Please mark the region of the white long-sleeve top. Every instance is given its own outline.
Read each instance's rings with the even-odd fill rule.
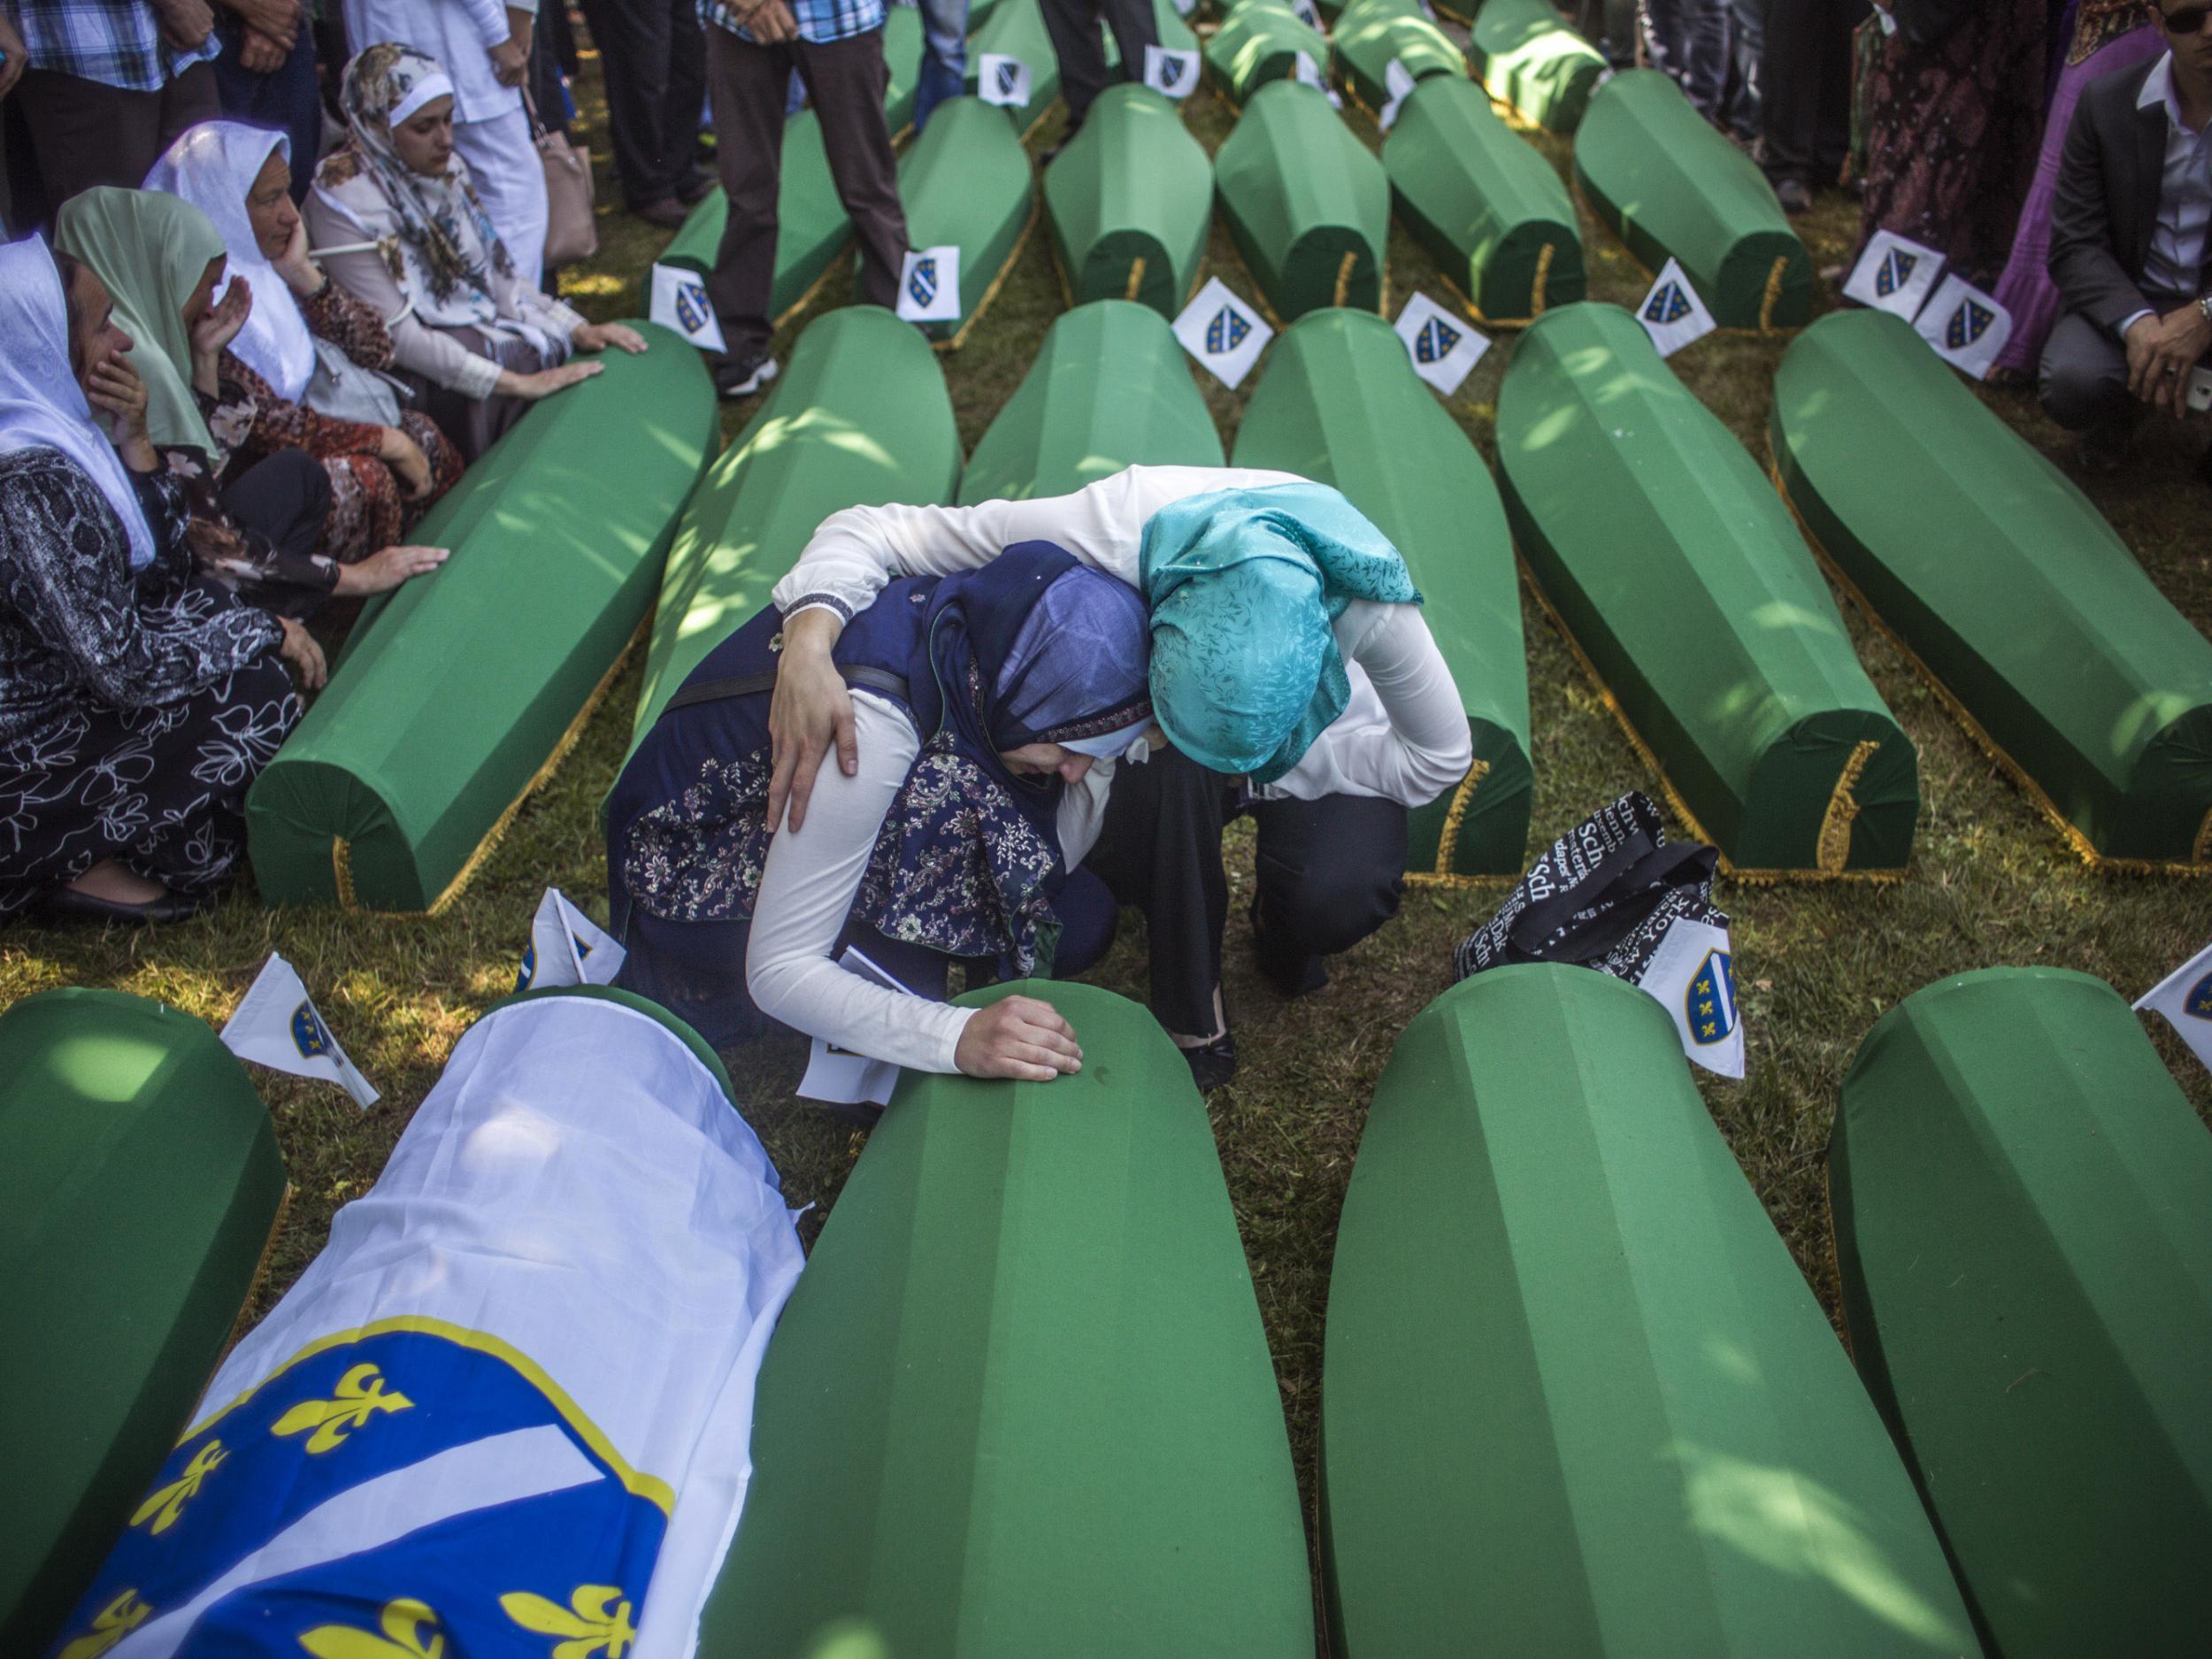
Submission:
[[[913,723],[894,704],[856,687],[852,695],[860,770],[849,778],[835,764],[823,766],[810,799],[803,831],[780,831],[771,841],[756,902],[747,958],[748,987],[756,1003],[768,1017],[842,1048],[920,1071],[953,1073],[956,1044],[974,1010],[903,995],[846,970],[833,956],[886,818],[921,750]],[[1064,863],[1073,870],[1096,842],[1115,763],[1102,760],[1064,794],[1057,826]]]
[[[343,12],[348,44],[356,55],[376,42],[396,42],[436,59],[454,85],[456,122],[490,120],[523,106],[520,89],[501,86],[488,52],[510,38],[509,9],[536,12],[535,0],[344,0]]]
[[[772,595],[785,613],[825,604],[849,618],[865,608],[896,575],[942,575],[986,565],[1008,546],[1033,539],[1053,541],[1084,564],[1138,587],[1143,529],[1158,510],[1193,495],[1310,481],[1286,472],[1232,468],[1133,466],[1069,495],[1020,502],[993,501],[969,507],[880,506],[848,509],[826,518]],[[1259,793],[1265,797],[1310,800],[1338,794],[1386,798],[1414,809],[1459,784],[1472,761],[1471,738],[1461,696],[1417,606],[1354,600],[1333,628],[1352,688],[1348,706],[1290,772]]]

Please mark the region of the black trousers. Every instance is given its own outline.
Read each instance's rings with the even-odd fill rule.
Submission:
[[[1763,52],[1761,124],[1764,144],[1763,169],[1775,183],[1792,177],[1809,188],[1837,184],[1849,150],[1850,98],[1854,66],[1853,32],[1869,13],[1867,0],[1778,0],[1767,8]]]
[[[1157,27],[1148,0],[1042,0],[1042,14],[1058,60],[1062,96],[1068,108],[1070,126],[1079,123],[1109,78],[1100,27],[1102,21],[1112,30],[1119,53],[1123,77],[1140,81],[1144,75],[1146,46],[1158,44]]]
[[[1163,1026],[1179,1037],[1213,1036],[1229,895],[1220,853],[1223,830],[1240,816],[1256,823],[1257,894],[1252,910],[1256,953],[1263,973],[1287,995],[1325,983],[1319,958],[1348,949],[1396,914],[1403,887],[1408,841],[1408,810],[1397,803],[1369,797],[1334,795],[1314,801],[1244,801],[1239,783],[1168,749],[1146,764],[1118,769],[1100,838],[1082,866],[1102,879],[1118,902],[1144,910],[1149,934],[1151,1004]]]
[[[2107,454],[2116,453],[2152,408],[2129,391],[2127,356],[2124,345],[2078,311],[2063,311],[2047,338],[2039,365],[2039,388],[2042,405],[2053,421]],[[2194,296],[2153,292],[2144,297],[2161,317],[2185,303]]]
[[[333,497],[328,472],[321,463],[303,450],[287,449],[266,457],[221,488],[219,498],[224,510],[239,526],[263,534],[281,553],[303,559],[312,555],[321,536]]]
[[[126,90],[57,71],[28,67],[12,95],[27,122],[44,213],[50,218],[69,198],[92,187],[109,186],[136,189],[171,142],[190,127],[222,115],[215,70],[208,61],[192,65],[157,93]],[[27,227],[31,220],[19,211],[19,229]]]
[[[583,0],[583,11],[603,63],[614,164],[627,206],[635,208],[669,198],[695,184],[694,153],[705,85],[705,43],[694,0]]]

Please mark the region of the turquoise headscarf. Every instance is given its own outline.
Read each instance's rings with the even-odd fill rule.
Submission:
[[[1422,603],[1400,553],[1337,489],[1313,483],[1299,483],[1196,495],[1160,510],[1146,526],[1141,544],[1141,585],[1151,611],[1154,716],[1179,750],[1213,770],[1269,784],[1290,771],[1349,701],[1349,682],[1332,626],[1351,600]]]

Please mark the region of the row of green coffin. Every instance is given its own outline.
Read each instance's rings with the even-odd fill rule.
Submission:
[[[1791,345],[1777,375],[1770,436],[1778,480],[1817,548],[2089,856],[2127,864],[2212,864],[2212,645],[2157,590],[2123,541],[2078,489],[1992,412],[1900,318],[1860,310],[1824,317]]]
[[[1901,872],[1909,856],[1918,805],[1916,753],[1860,664],[1832,595],[1787,511],[1741,443],[1669,370],[1637,319],[1617,307],[1586,303],[1548,312],[1521,335],[1498,396],[1498,472],[1515,540],[1537,588],[1663,777],[1677,804],[1734,869],[1745,872]]]
[[[1617,980],[1548,964],[1494,971],[1452,990],[1408,1027],[1376,1092],[1339,1227],[1324,1361],[1322,1563],[1337,1653],[1402,1658],[1475,1653],[1924,1654],[2183,1654],[2212,1617],[2212,1145],[2127,1007],[2100,980],[2055,970],[1991,970],[1931,986],[1877,1023],[1846,1081],[1829,1162],[1847,1319],[1872,1405],[1700,1100],[1664,1010]],[[779,1329],[760,1380],[747,1511],[701,1629],[702,1654],[798,1659],[841,1624],[905,1655],[1151,1655],[1311,1653],[1311,1615],[1295,1489],[1263,1333],[1207,1118],[1179,1056],[1144,1010],[1101,990],[1062,984],[1048,990],[1085,1037],[1086,1071],[1043,1087],[910,1077],[843,1191]],[[267,1118],[242,1069],[201,1022],[117,992],[36,995],[0,1018],[0,1178],[9,1316],[33,1340],[0,1376],[12,1513],[0,1537],[0,1647],[36,1653],[119,1532],[221,1348],[279,1209],[284,1178]]]
[[[544,767],[557,758],[651,611],[678,518],[718,438],[715,394],[698,354],[674,333],[641,324],[649,349],[639,357],[611,349],[597,360],[603,373],[537,404],[475,465],[414,531],[420,541],[452,549],[446,566],[366,605],[319,697],[247,794],[245,810],[250,860],[264,900],[273,905],[339,902],[381,911],[435,910],[457,890]]]

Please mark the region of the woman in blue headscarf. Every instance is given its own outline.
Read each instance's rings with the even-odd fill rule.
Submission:
[[[1224,827],[1240,815],[1256,820],[1257,891],[1249,913],[1260,968],[1287,995],[1325,984],[1322,958],[1350,948],[1394,914],[1404,881],[1409,814],[1460,784],[1473,759],[1465,706],[1420,612],[1420,598],[1395,548],[1337,491],[1286,473],[1228,468],[1132,467],[1067,496],[955,508],[855,508],[826,519],[773,597],[790,619],[771,721],[776,750],[769,820],[812,825],[810,786],[833,736],[844,772],[872,764],[830,658],[833,643],[892,578],[985,568],[1017,542],[1043,537],[1142,594],[1148,606],[1155,715],[1170,744],[1141,766],[1122,766],[1087,869],[1148,918],[1153,1011],[1183,1049],[1202,1088],[1228,1080],[1235,1058],[1219,984],[1229,895],[1219,851]]]
[[[628,953],[618,984],[659,1000],[719,1047],[757,1033],[764,1017],[850,1051],[915,1069],[1045,1080],[1080,1064],[1073,1033],[1045,1003],[1019,997],[979,1011],[945,1006],[949,964],[959,958],[1007,979],[1079,972],[1110,944],[1115,910],[1102,884],[1074,871],[1096,834],[1113,761],[1151,727],[1144,606],[1132,590],[1048,543],[1032,541],[979,572],[895,581],[841,635],[833,659],[870,749],[867,767],[825,781],[803,839],[776,832],[767,811],[773,764],[766,719],[785,619],[772,605],[712,650],[667,703],[626,764],[608,802],[607,823],[611,926]]]

